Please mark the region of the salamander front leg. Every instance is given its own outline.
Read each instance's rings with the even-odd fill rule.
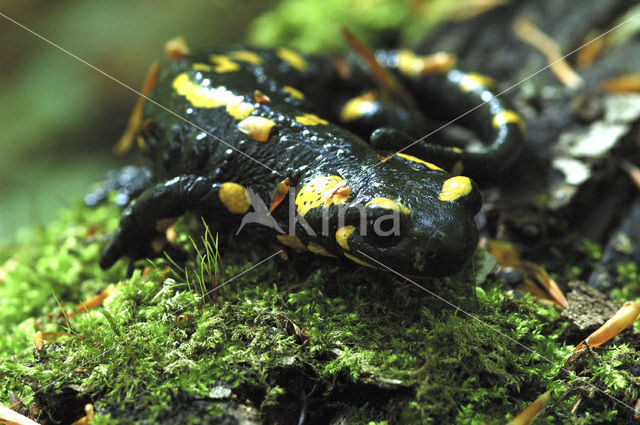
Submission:
[[[99,265],[104,269],[110,268],[119,258],[126,257],[132,262],[139,259],[157,257],[164,251],[173,256],[184,257],[184,253],[168,243],[158,224],[161,219],[176,218],[188,212],[204,215],[219,211],[235,213],[245,213],[249,208],[245,187],[238,184],[229,182],[220,184],[207,178],[190,175],[183,175],[156,185],[144,192],[124,210],[119,227],[112,242],[104,249]]]
[[[115,202],[118,206],[123,207],[149,187],[151,183],[151,173],[149,169],[144,167],[127,166],[117,170],[112,170],[107,173],[104,183],[85,196],[85,205],[92,207],[106,200],[109,192],[114,191],[118,192]]]

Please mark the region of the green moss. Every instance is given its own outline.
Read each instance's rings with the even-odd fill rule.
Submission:
[[[0,289],[6,307],[0,311],[3,338],[0,343],[0,402],[6,405],[11,391],[30,405],[35,400],[52,416],[60,415],[52,400],[75,400],[81,416],[81,404],[91,400],[100,416],[96,423],[119,423],[134,419],[151,424],[172,413],[172,419],[197,424],[203,414],[225,415],[230,395],[237,403],[254,405],[268,421],[296,417],[306,396],[311,415],[329,418],[329,409],[339,411],[354,424],[388,420],[406,423],[504,423],[546,390],[553,390],[553,410],[567,415],[578,397],[583,396],[581,419],[606,420],[619,406],[598,392],[579,393],[586,384],[560,370],[571,350],[561,340],[568,323],[554,310],[512,293],[491,276],[496,261],[480,250],[472,267],[455,277],[439,280],[414,280],[426,290],[399,278],[337,260],[298,255],[286,262],[276,257],[225,284],[272,253],[258,248],[248,254],[238,247],[226,246],[221,259],[211,234],[190,249],[196,259],[183,268],[166,269],[169,263],[160,259],[148,277],[136,271],[130,279],[118,282],[124,275],[124,264],[104,273],[97,266],[102,236],[116,227],[118,211],[110,206],[93,210],[77,207],[51,226],[23,234],[2,268],[6,275]],[[636,351],[625,344],[592,356],[582,356],[568,367],[584,379],[631,405],[638,394],[636,378],[629,374]],[[113,294],[100,308],[64,319],[55,297],[66,310],[108,285],[115,285]],[[36,330],[64,331],[73,334],[36,350],[31,347]],[[536,423],[554,423],[554,417],[539,418]],[[187,233],[179,238],[189,247]],[[208,295],[213,285],[222,287]]]

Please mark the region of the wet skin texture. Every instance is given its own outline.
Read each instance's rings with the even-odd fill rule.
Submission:
[[[332,59],[322,56],[307,56],[287,49],[261,50],[238,48],[195,54],[168,66],[150,97],[198,126],[200,130],[150,102],[146,106],[142,135],[151,164],[152,177],[123,211],[120,227],[102,255],[100,265],[106,269],[123,256],[133,260],[160,255],[162,250],[179,257],[179,250],[166,242],[157,221],[189,213],[206,218],[216,231],[236,232],[245,213],[255,211],[248,203],[247,190],[275,208],[271,215],[286,234],[253,223],[242,228],[244,235],[268,234],[272,241],[325,256],[345,256],[358,264],[379,266],[371,258],[399,272],[422,276],[442,276],[458,272],[468,261],[477,245],[478,233],[473,219],[482,203],[476,183],[466,177],[455,177],[439,167],[479,177],[504,169],[519,151],[523,128],[522,119],[492,95],[489,78],[452,69],[433,75],[421,75],[419,69],[422,58],[407,51],[377,52],[378,62],[392,71],[414,97],[420,110],[409,109],[384,100],[364,66],[356,59],[346,59],[338,69]],[[388,156],[431,131],[436,124],[456,117],[489,100],[460,121],[485,142],[482,148],[468,151],[420,141],[396,156]],[[291,230],[289,210],[303,218],[316,235],[310,235],[299,220]],[[285,190],[290,186],[297,191],[291,198]],[[395,232],[389,230],[389,223],[398,223]],[[385,233],[375,232],[376,220]]]

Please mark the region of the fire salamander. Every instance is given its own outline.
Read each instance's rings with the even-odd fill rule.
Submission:
[[[234,48],[193,54],[173,62],[162,74],[145,107],[140,136],[152,163],[150,184],[125,207],[116,234],[101,256],[100,267],[109,268],[120,258],[138,259],[157,256],[164,250],[173,255],[180,251],[166,241],[161,223],[189,212],[206,220],[218,231],[267,232],[272,239],[295,249],[329,257],[345,257],[361,265],[380,267],[380,263],[404,274],[436,277],[457,272],[468,262],[477,244],[478,232],[473,218],[483,203],[477,185],[460,171],[475,178],[502,170],[518,153],[523,133],[523,119],[492,94],[490,78],[450,67],[435,74],[425,71],[426,58],[405,50],[376,52],[377,62],[395,76],[412,96],[418,109],[400,105],[381,94],[368,68],[359,57],[342,59],[302,54],[287,48],[268,50]],[[442,123],[464,114],[460,122],[484,141],[484,146],[464,149],[434,143],[429,139],[412,143]],[[251,213],[262,218],[248,221]]]

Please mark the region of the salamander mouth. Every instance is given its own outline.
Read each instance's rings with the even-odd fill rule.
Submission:
[[[395,270],[400,266],[398,259],[403,255],[407,257],[406,250],[409,246],[408,240],[400,236],[381,237],[376,235],[372,236],[368,234],[364,236],[356,229],[348,239],[349,250],[343,249],[343,254],[350,259],[355,261],[353,257],[355,257],[365,264],[376,268],[388,270],[388,269]],[[399,267],[404,271],[405,267]],[[379,244],[380,240],[384,243]]]
[[[373,238],[369,235],[363,236],[356,230],[348,237],[348,244],[349,250],[342,249],[346,257],[356,262],[383,270],[387,270],[416,277],[438,277],[452,274],[461,270],[467,263],[473,254],[478,238],[478,232],[474,222],[470,220],[467,224],[463,225],[452,234],[446,234],[442,232],[433,232],[429,234],[409,234],[397,236],[389,245],[381,245],[377,243],[379,238]]]

